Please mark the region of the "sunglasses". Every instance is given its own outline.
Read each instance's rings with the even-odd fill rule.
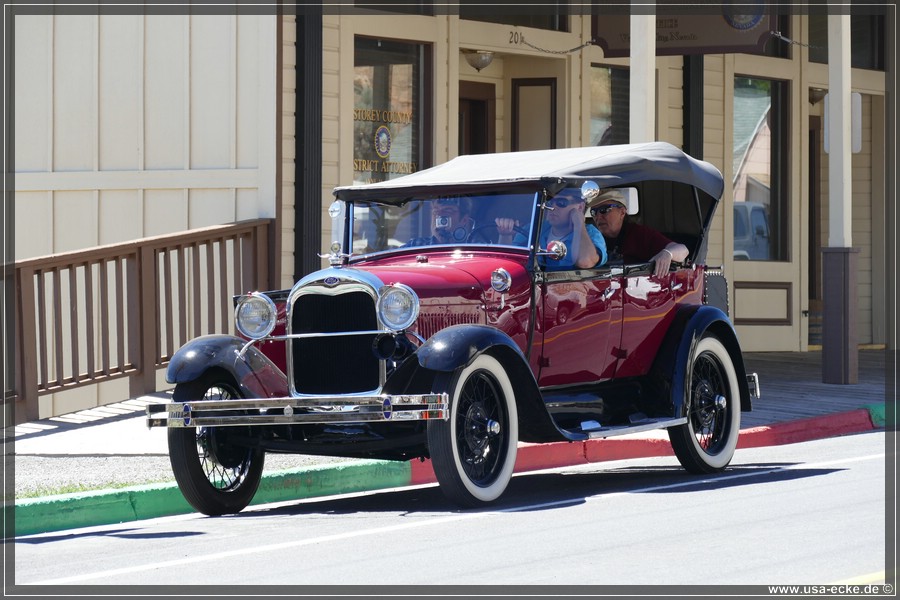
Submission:
[[[605,215],[611,210],[615,208],[623,208],[617,204],[606,204],[601,206],[591,207],[590,212],[591,216],[596,216],[597,214],[601,214]]]
[[[547,200],[546,205],[555,208],[563,208],[577,201],[571,200],[567,198],[561,197],[556,197],[551,199]]]

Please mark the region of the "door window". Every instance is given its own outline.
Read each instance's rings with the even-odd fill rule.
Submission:
[[[430,130],[430,103],[426,101],[430,87],[427,59],[430,47],[426,45],[357,37],[355,41],[354,68],[354,147],[353,151],[354,183],[369,183],[387,180],[415,172],[429,166],[431,160],[430,139],[426,139]]]
[[[734,116],[733,181],[735,213],[742,211],[747,214],[734,217],[734,257],[742,259],[784,261],[789,260],[788,251],[789,214],[788,197],[788,133],[787,82],[736,75],[734,82],[733,112]],[[746,247],[748,235],[753,240],[755,252]],[[748,224],[749,232],[739,228]],[[747,218],[742,224],[740,218]]]

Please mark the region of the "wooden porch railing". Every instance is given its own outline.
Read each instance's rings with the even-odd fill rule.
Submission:
[[[155,391],[157,368],[165,365],[180,346],[201,334],[233,332],[232,295],[256,289],[268,289],[268,232],[272,220],[259,219],[16,262],[16,320],[14,389],[5,390],[7,402],[14,402],[16,424],[56,415],[39,415],[38,396],[128,376],[131,397]]]

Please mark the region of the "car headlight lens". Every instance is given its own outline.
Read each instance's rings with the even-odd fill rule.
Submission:
[[[255,292],[240,298],[235,309],[235,323],[238,331],[247,338],[256,340],[268,336],[274,329],[277,317],[277,310],[273,301],[266,295]]]
[[[413,290],[404,284],[395,284],[382,288],[377,305],[377,311],[380,322],[388,329],[392,331],[402,331],[409,327],[416,319],[419,312],[419,299]]]

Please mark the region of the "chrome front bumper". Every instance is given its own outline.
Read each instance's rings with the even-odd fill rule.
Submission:
[[[202,400],[179,403],[151,404],[146,406],[147,426],[177,428],[217,426],[245,426],[299,424],[356,423],[427,420],[447,420],[449,416],[449,397],[447,393],[413,395],[327,396],[257,399],[219,400]],[[167,416],[154,416],[165,412]]]

